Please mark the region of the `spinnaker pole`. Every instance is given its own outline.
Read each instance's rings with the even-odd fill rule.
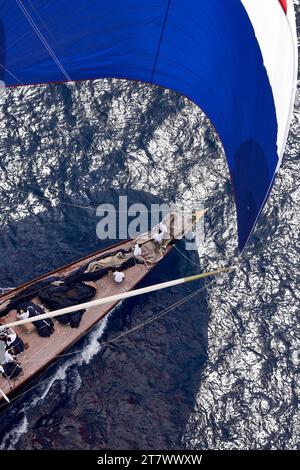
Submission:
[[[106,297],[56,310],[25,319],[19,320],[0,326],[0,330],[9,327],[14,327],[25,324],[47,319],[66,314],[93,307],[116,302],[140,295],[156,291],[190,282],[211,276],[214,276],[223,273],[232,271],[237,268],[234,266],[226,268],[219,268],[213,271],[207,272],[161,283],[127,292],[123,292],[112,296]]]
[[[10,401],[6,394],[5,394],[1,388],[0,389],[0,394],[9,404],[10,402]]]

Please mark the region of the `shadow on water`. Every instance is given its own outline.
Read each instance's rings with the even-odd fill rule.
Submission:
[[[179,448],[181,444],[181,437],[193,408],[196,395],[199,389],[202,369],[207,357],[207,306],[204,290],[195,298],[172,310],[164,316],[118,340],[103,351],[100,361],[96,358],[91,369],[94,373],[96,386],[91,396],[99,406],[93,408],[84,399],[90,393],[86,386],[84,394],[76,398],[82,402],[82,416],[86,432],[84,438],[85,443],[93,447],[93,434],[96,429],[100,440],[105,446],[115,449],[164,449]],[[199,288],[199,283],[188,285],[140,297],[124,303],[121,312],[111,315],[103,340],[108,340],[144,321],[185,297]],[[180,277],[187,273],[196,272],[197,268],[181,258],[178,252],[173,251],[146,279],[143,285],[148,285],[174,278]],[[89,371],[84,371],[82,375],[83,383],[89,383]],[[192,260],[197,262],[197,255],[191,255]]]
[[[170,311],[153,322],[122,337],[100,350],[97,340],[97,352],[86,365],[71,358],[61,360],[47,373],[49,377],[58,372],[63,365],[69,364],[66,380],[55,383],[45,397],[24,413],[20,412],[24,405],[35,401],[36,394],[29,393],[13,405],[13,412],[9,408],[2,413],[0,433],[1,438],[17,424],[14,437],[17,448],[55,448],[164,449],[180,448],[182,435],[194,406],[201,379],[201,375],[207,356],[207,309],[205,288],[192,299]],[[14,278],[17,283],[67,262],[98,248],[99,244],[95,236],[95,213],[79,212],[82,219],[78,220],[78,210],[60,208],[60,212],[43,212],[33,226],[33,216],[7,231],[1,243],[6,253],[6,283]],[[203,285],[197,282],[127,300],[109,316],[104,332],[98,342],[108,341],[138,325],[189,295]],[[198,252],[185,250],[183,257],[175,248],[142,282],[141,287],[198,272]],[[128,192],[130,202],[143,202],[147,204],[158,202],[157,198],[138,192]],[[84,344],[86,348],[92,341],[93,331],[89,336],[75,345],[73,351],[77,350]],[[26,265],[15,275],[13,266],[8,265],[14,257],[14,266]],[[105,202],[114,202],[116,193],[105,194]],[[179,251],[184,251],[184,241],[178,244]],[[12,241],[23,242],[17,247]],[[46,236],[51,230],[51,238]],[[38,268],[33,267],[38,260]]]
[[[96,214],[96,208],[102,203],[112,204],[118,210],[118,196],[126,195],[128,199],[128,206],[137,202],[148,207],[152,204],[160,203],[159,198],[142,191],[127,190],[123,192],[112,190],[103,192],[99,191],[89,196],[89,200],[79,201],[64,197],[65,205],[59,205],[51,208],[47,201],[40,199],[42,210],[38,213],[33,213],[20,221],[13,222],[1,232],[0,243],[0,252],[6,254],[1,260],[0,287],[15,286],[55,269],[95,251],[120,241],[119,239],[99,240],[96,234],[96,226],[100,219]],[[34,191],[31,186],[31,193],[44,197],[38,190]],[[88,209],[74,207],[68,204],[80,205]]]

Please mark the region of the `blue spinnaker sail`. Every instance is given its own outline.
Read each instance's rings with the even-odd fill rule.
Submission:
[[[292,0],[244,0],[0,0],[0,78],[7,86],[11,86],[112,77],[139,80],[172,89],[188,97],[201,107],[213,123],[223,143],[233,185],[237,209],[239,248],[243,249],[266,199],[274,178],[286,139],[295,89],[295,24]],[[273,21],[270,12],[275,20],[272,29],[268,24]],[[274,61],[274,56],[278,58],[278,67]],[[283,86],[286,92],[280,96]],[[283,54],[287,57],[282,64]]]

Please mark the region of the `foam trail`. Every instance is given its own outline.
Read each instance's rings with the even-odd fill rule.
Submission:
[[[109,315],[121,306],[119,304],[101,321],[99,323],[89,335],[89,342],[85,347],[83,351],[76,353],[68,359],[59,367],[54,376],[49,379],[44,386],[42,393],[37,393],[35,397],[29,403],[25,403],[19,413],[24,413],[24,418],[5,435],[0,445],[0,450],[12,450],[15,446],[23,434],[27,432],[28,426],[28,412],[38,405],[48,394],[53,385],[58,381],[61,381],[62,393],[69,392],[74,396],[81,386],[82,381],[78,369],[76,371],[76,375],[71,379],[72,390],[67,390],[67,374],[70,368],[75,365],[78,367],[85,363],[88,364],[92,359],[101,349],[101,345],[98,340],[102,337],[108,321]],[[43,385],[36,387],[35,391],[41,392]]]
[[[1,444],[0,447],[1,450],[13,450],[15,445],[18,441],[21,435],[26,433],[28,429],[28,420],[26,415],[25,415],[19,424],[16,426],[9,432],[5,435]]]

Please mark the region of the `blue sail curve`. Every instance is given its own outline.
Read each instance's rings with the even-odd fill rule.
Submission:
[[[112,77],[139,80],[172,89],[188,97],[201,107],[213,123],[223,143],[233,185],[237,209],[239,248],[243,249],[263,205],[273,180],[278,162],[277,139],[277,121],[273,93],[255,31],[241,0],[88,0],[53,0],[0,0],[0,79],[10,86]]]

